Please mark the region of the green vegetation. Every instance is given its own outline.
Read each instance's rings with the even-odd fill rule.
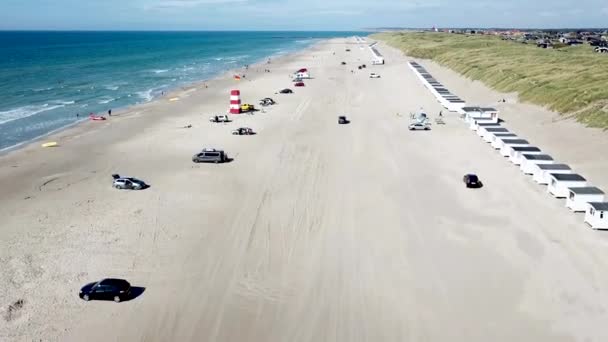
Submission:
[[[481,81],[498,91],[507,92],[517,92],[521,100],[544,106],[563,114],[576,117],[580,121],[590,126],[608,129],[608,55],[595,53],[588,45],[555,49],[542,49],[530,44],[523,44],[511,41],[504,41],[495,36],[463,35],[440,33],[433,33],[395,32],[397,33],[379,33],[372,37],[378,40],[382,40],[413,57],[431,59],[456,71],[472,79]]]

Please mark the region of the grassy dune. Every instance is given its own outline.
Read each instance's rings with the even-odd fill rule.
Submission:
[[[382,33],[374,35],[375,39],[382,40],[413,57],[431,59],[456,71],[472,79],[479,80],[499,91],[506,92],[517,92],[521,100],[544,106],[565,115],[573,116],[580,121],[592,127],[608,128],[608,55],[595,53],[589,46],[568,47],[556,50],[539,49],[535,46],[506,41],[494,36],[472,36],[438,33],[411,33]]]

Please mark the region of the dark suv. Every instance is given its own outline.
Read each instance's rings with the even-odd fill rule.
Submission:
[[[228,161],[228,158],[224,151],[218,150],[205,150],[197,154],[192,157],[192,161],[195,163],[207,162],[212,163],[223,163]]]
[[[466,174],[463,178],[463,182],[464,182],[467,188],[481,188],[483,185],[481,181],[479,179],[477,175],[473,174]]]
[[[98,282],[89,283],[82,288],[79,293],[79,297],[86,301],[93,300],[111,300],[118,302],[129,299],[131,294],[131,286],[128,281],[121,279],[104,279]]]

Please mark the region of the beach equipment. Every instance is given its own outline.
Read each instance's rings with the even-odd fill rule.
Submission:
[[[181,100],[177,97],[173,97],[175,98],[170,98],[169,101],[172,102],[178,101]]]
[[[45,148],[52,147],[57,147],[58,145],[58,143],[56,142],[46,142],[48,143],[43,143],[41,146]]]
[[[241,80],[241,76],[239,75],[234,75],[233,78],[238,81]]]
[[[240,91],[238,90],[233,90],[231,91],[230,100],[230,114],[240,114],[241,112],[241,106]]]
[[[102,121],[106,120],[106,118],[102,116],[96,115],[92,113],[89,115],[89,119],[93,121]]]

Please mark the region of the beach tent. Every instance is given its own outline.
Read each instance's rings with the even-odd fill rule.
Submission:
[[[578,174],[550,174],[551,180],[548,185],[547,191],[555,197],[558,198],[566,198],[569,194],[569,188],[576,187],[582,187],[587,185],[586,179]]]
[[[575,212],[582,212],[586,211],[588,202],[600,202],[604,201],[604,192],[600,189],[596,187],[590,186],[584,187],[573,187],[569,188],[569,195],[566,202],[566,207],[570,209]]]
[[[608,229],[608,202],[591,202],[587,204],[587,208],[585,216],[584,222],[590,225],[592,229]]]

